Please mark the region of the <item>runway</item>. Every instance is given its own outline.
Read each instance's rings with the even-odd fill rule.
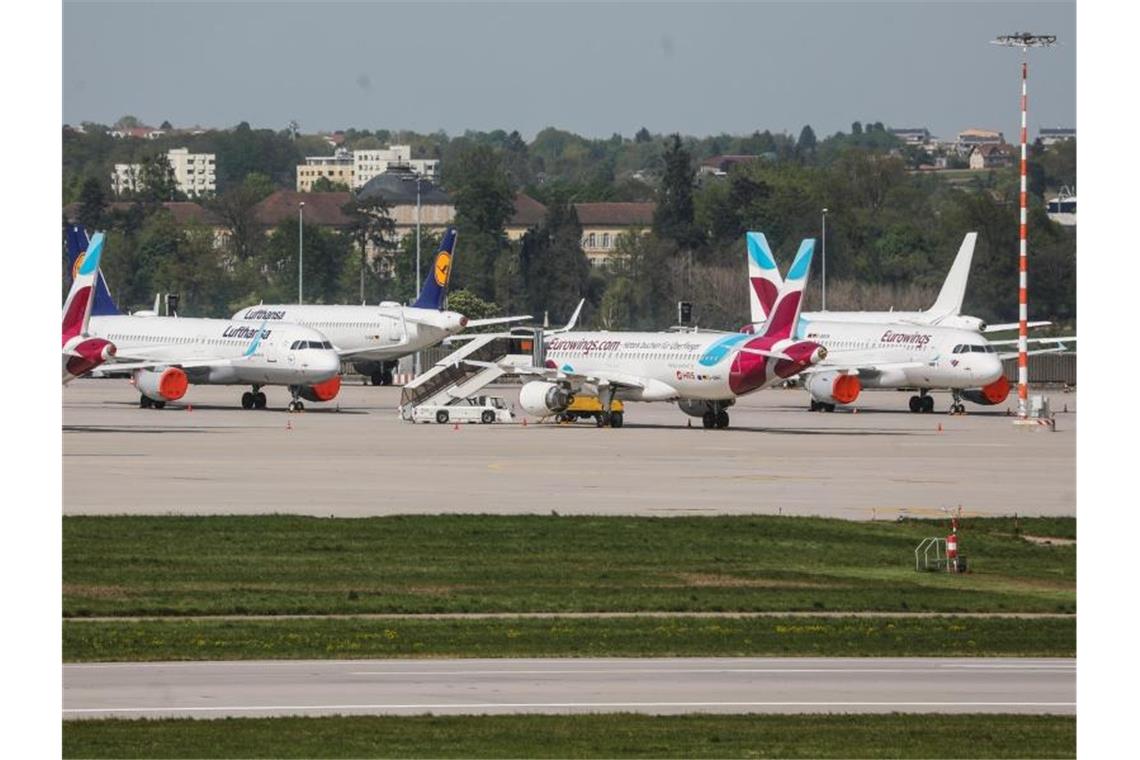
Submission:
[[[291,415],[279,410],[289,396],[282,388],[267,388],[271,409],[245,412],[238,405],[241,387],[192,386],[183,401],[161,410],[138,409],[138,394],[125,380],[79,380],[64,388],[63,433],[65,514],[234,514],[283,513],[348,517],[417,513],[534,513],[636,515],[767,514],[819,515],[861,520],[944,516],[944,510],[961,507],[964,515],[1075,515],[1076,395],[1052,391],[1059,427],[1057,433],[1017,431],[1002,408],[973,407],[967,417],[907,412],[908,393],[869,392],[860,397],[857,412],[809,413],[803,390],[766,390],[747,396],[731,409],[732,429],[707,431],[671,404],[628,403],[622,429],[598,429],[589,423],[508,425],[413,425],[397,419],[399,389],[345,385],[335,403],[310,404],[306,413]],[[488,389],[515,404],[518,387]],[[946,410],[949,394],[937,394],[937,409]]]
[[[450,714],[632,712],[658,714],[697,712],[738,713],[850,713],[891,712],[1076,714],[1076,663],[1074,659],[954,658],[698,658],[614,659],[470,659],[448,660],[269,661],[70,664],[64,666],[64,718],[198,717],[357,714]]]

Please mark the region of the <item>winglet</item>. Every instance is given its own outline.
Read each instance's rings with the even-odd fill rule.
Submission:
[[[961,313],[962,306],[977,238],[977,232],[969,232],[965,236],[935,302],[928,312],[932,317],[937,318],[948,316],[955,316]]]
[[[763,331],[762,335],[781,339],[790,338],[794,334],[802,306],[803,293],[810,271],[816,240],[809,238],[802,241],[796,256],[778,293]]]
[[[580,301],[568,322],[559,332],[568,332],[574,329],[578,321],[586,299],[582,298]]]
[[[439,248],[433,260],[432,268],[426,276],[417,299],[410,306],[417,308],[443,310],[452,270],[457,231],[454,227],[448,227],[444,234]]]
[[[749,291],[751,322],[757,324],[765,321],[770,314],[783,281],[765,235],[761,232],[746,232],[746,251],[748,263]]]

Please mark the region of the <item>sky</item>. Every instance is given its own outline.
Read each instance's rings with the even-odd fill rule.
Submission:
[[[282,129],[294,118],[304,133],[347,128],[461,132],[466,130],[517,129],[528,139],[550,125],[592,137],[630,136],[644,125],[653,133],[745,134],[764,129],[796,135],[808,123],[820,137],[850,129],[852,121],[881,121],[893,127],[924,127],[945,138],[967,127],[995,128],[1014,140],[1019,124],[1019,51],[988,44],[996,35],[1021,31],[1057,34],[1057,47],[1031,53],[1030,133],[1042,126],[1076,126],[1076,11],[1074,2],[940,3],[933,2],[659,3],[440,3],[199,2],[117,3],[65,0],[63,7],[63,116],[65,123],[111,123],[128,113],[151,125],[229,127],[246,120],[255,127]]]

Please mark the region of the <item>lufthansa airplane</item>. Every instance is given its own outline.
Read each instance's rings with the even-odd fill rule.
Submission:
[[[596,395],[605,411],[597,424],[619,427],[624,423],[620,413],[609,413],[613,399],[675,402],[687,414],[701,418],[705,428],[728,428],[728,409],[738,397],[775,384],[816,365],[827,356],[827,349],[814,340],[799,340],[794,336],[814,247],[814,240],[804,240],[790,269],[775,298],[771,317],[759,333],[597,332],[565,332],[544,338],[544,367],[501,365],[506,371],[541,377],[522,385],[519,404],[532,416],[547,417],[565,410],[578,392]],[[468,362],[480,367],[486,363]]]
[[[370,377],[373,385],[389,385],[398,359],[433,345],[467,328],[528,320],[529,316],[471,320],[459,313],[447,310],[445,304],[455,254],[456,230],[448,227],[416,301],[407,307],[395,302],[382,302],[378,305],[261,304],[240,310],[233,315],[234,319],[297,323],[320,330],[335,347],[341,357],[359,372]]]
[[[293,399],[287,404],[290,412],[304,409],[303,400],[328,401],[336,397],[340,387],[340,359],[325,336],[313,329],[294,324],[280,323],[267,328],[266,323],[218,319],[123,315],[115,308],[101,276],[95,288],[102,289],[104,302],[114,313],[99,316],[97,307],[89,322],[89,337],[115,343],[118,361],[104,363],[100,369],[105,372],[131,372],[131,382],[140,392],[140,407],[160,409],[184,396],[190,384],[248,385],[252,389],[244,393],[240,402],[245,409],[264,409],[268,403],[262,388],[269,385],[288,386]],[[82,226],[69,230],[69,256],[74,263],[83,249],[90,251],[97,240],[102,248],[102,236],[98,234],[89,246]],[[87,269],[81,264],[78,272]]]

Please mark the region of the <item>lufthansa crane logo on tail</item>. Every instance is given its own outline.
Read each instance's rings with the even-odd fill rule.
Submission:
[[[451,264],[451,254],[445,251],[441,251],[436,258],[434,270],[435,274],[435,280],[440,287],[446,286],[450,274]]]
[[[87,251],[80,252],[72,266],[72,280],[76,279],[78,276],[84,260],[86,256]]]

